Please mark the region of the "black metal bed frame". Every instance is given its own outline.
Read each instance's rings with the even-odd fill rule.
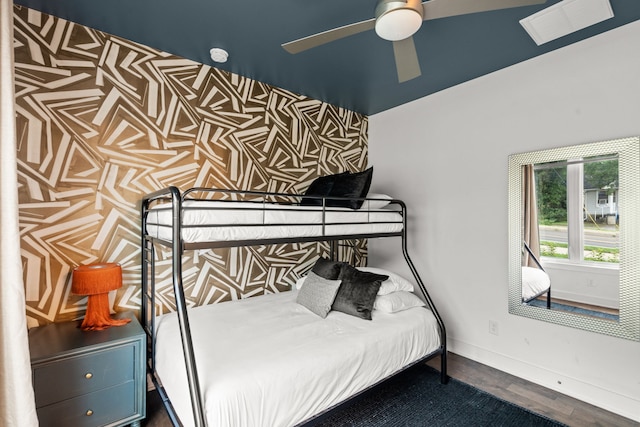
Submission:
[[[144,329],[147,335],[147,368],[172,422],[176,426],[180,425],[177,415],[155,371],[155,244],[171,248],[172,258],[172,278],[175,300],[191,402],[196,426],[205,426],[206,422],[199,382],[182,279],[182,254],[187,250],[214,248],[248,246],[317,241],[326,241],[330,243],[331,256],[334,260],[337,252],[337,243],[342,240],[363,239],[383,237],[401,237],[403,255],[426,301],[428,308],[433,312],[440,330],[441,345],[439,349],[403,369],[437,356],[441,355],[441,366],[440,381],[445,384],[448,380],[447,371],[446,331],[443,321],[436,308],[408,253],[406,227],[406,205],[402,201],[394,199],[389,203],[396,206],[402,218],[402,231],[385,233],[325,235],[325,227],[331,225],[349,225],[350,223],[331,223],[325,222],[327,212],[332,212],[325,198],[305,196],[303,198],[316,198],[323,216],[322,235],[310,237],[286,238],[274,238],[254,240],[219,241],[203,243],[185,243],[182,238],[182,225],[183,201],[190,200],[211,200],[215,194],[224,194],[227,200],[235,200],[239,195],[259,200],[286,200],[301,200],[304,196],[281,193],[214,189],[208,188],[192,188],[181,194],[177,187],[172,186],[147,195],[141,201],[141,255],[142,297],[141,318]],[[172,240],[161,239],[147,235],[147,215],[151,206],[159,202],[170,202],[172,222],[171,229]],[[203,193],[208,195],[205,199],[193,198],[196,193]],[[269,224],[269,226],[278,226],[287,224]],[[318,418],[314,416],[308,422]]]

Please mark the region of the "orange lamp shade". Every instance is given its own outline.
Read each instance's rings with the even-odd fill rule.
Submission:
[[[72,292],[81,295],[88,295],[86,314],[81,326],[82,330],[102,330],[112,326],[120,326],[128,323],[131,319],[111,319],[109,308],[108,294],[110,291],[118,289],[122,286],[122,269],[120,265],[116,263],[98,263],[96,264],[84,265],[75,268],[72,273]]]

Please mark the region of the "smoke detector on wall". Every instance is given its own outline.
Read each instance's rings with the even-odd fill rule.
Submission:
[[[610,18],[614,16],[609,0],[564,0],[519,21],[520,23],[536,43],[540,45],[598,23]]]

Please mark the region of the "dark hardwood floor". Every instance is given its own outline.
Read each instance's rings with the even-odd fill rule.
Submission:
[[[535,384],[455,354],[449,352],[448,365],[448,372],[451,377],[461,381],[525,408],[573,427],[640,427],[640,423],[636,422]],[[156,391],[148,392],[147,417],[141,426],[152,427],[170,427],[171,423]],[[439,359],[434,359],[427,364],[439,370]]]
[[[639,423],[541,386],[455,354],[449,352],[448,363],[448,370],[449,376],[476,387],[502,399],[508,401],[542,415],[573,427],[640,427]],[[427,363],[432,367],[439,368],[439,359],[435,359]]]

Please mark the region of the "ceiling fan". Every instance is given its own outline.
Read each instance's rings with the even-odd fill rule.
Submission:
[[[290,53],[294,54],[334,41],[369,30],[374,29],[379,37],[393,42],[393,47],[399,83],[413,79],[421,75],[417,54],[412,36],[421,28],[422,21],[480,12],[525,6],[545,3],[546,0],[430,0],[422,2],[418,0],[378,0],[375,10],[375,18],[339,27],[282,44],[283,48]]]

